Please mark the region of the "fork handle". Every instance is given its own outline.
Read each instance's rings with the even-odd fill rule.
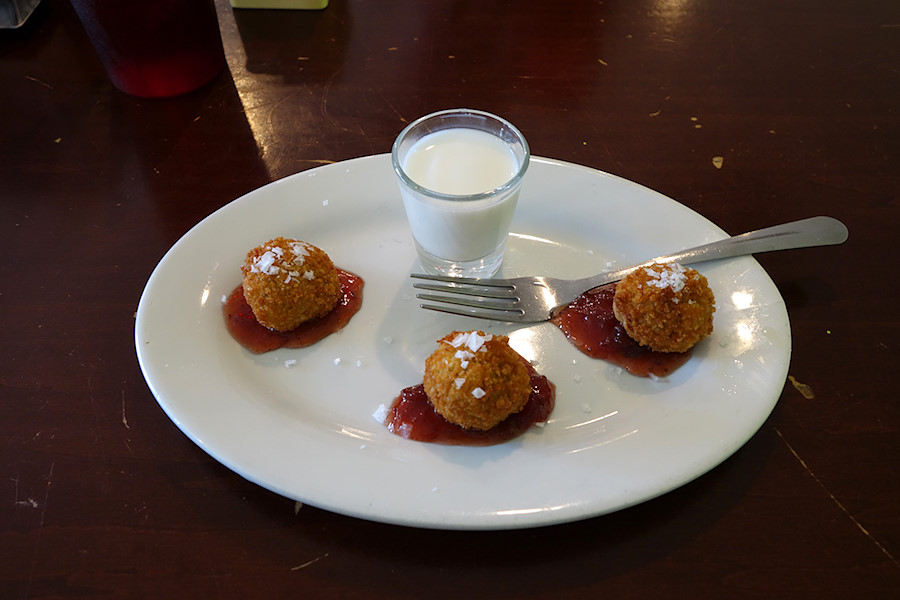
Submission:
[[[848,228],[836,219],[825,216],[818,216],[753,231],[652,259],[643,263],[584,280],[602,281],[591,286],[596,287],[619,279],[636,270],[657,262],[677,262],[687,265],[708,261],[773,251],[809,247],[840,244],[848,238]]]

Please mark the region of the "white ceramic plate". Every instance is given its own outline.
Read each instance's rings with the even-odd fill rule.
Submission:
[[[185,234],[163,258],[148,281],[138,308],[135,339],[140,365],[155,398],[178,427],[211,456],[249,480],[282,495],[334,512],[382,522],[441,529],[495,529],[528,527],[577,520],[618,510],[661,495],[698,477],[730,456],[757,431],[777,402],[785,380],[790,354],[790,329],[785,307],[775,286],[753,257],[699,265],[718,298],[713,335],[698,346],[692,360],[665,381],[637,378],[578,352],[552,324],[517,326],[439,314],[418,309],[408,277],[418,266],[387,154],[319,167],[275,182],[222,207]],[[535,157],[524,182],[502,275],[539,274],[582,276],[725,237],[724,231],[677,202],[629,181],[585,167]],[[389,404],[402,388],[421,382],[424,360],[435,348],[435,340],[452,330],[475,328],[510,335],[511,344],[557,386],[557,405],[547,425],[506,444],[490,447],[455,447],[413,442],[392,435],[372,417],[381,404]],[[235,343],[224,327],[220,300],[240,283],[239,267],[247,250],[278,235],[300,238],[323,248],[338,266],[360,274],[365,280],[363,307],[343,331],[307,348],[253,355]]]

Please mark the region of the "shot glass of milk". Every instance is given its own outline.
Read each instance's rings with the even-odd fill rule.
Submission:
[[[467,109],[451,109],[427,115],[413,122],[400,133],[392,147],[392,165],[399,179],[400,193],[422,267],[428,273],[466,277],[489,277],[497,272],[501,264],[523,177],[529,164],[530,150],[520,131],[505,119],[486,112]]]

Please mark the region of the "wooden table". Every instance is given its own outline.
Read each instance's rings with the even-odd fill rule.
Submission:
[[[657,0],[577,2],[411,2],[336,0],[323,12],[236,11],[218,4],[229,69],[208,87],[176,99],[143,101],[113,89],[68,2],[50,0],[25,29],[0,36],[0,557],[1,598],[488,598],[889,598],[900,590],[900,505],[896,232],[900,223],[900,4],[891,0],[758,0]],[[844,246],[762,255],[758,259],[782,292],[790,315],[793,343],[790,376],[773,414],[742,449],[708,474],[664,496],[613,514],[551,527],[489,532],[423,530],[369,522],[305,506],[250,483],[204,453],[167,418],[150,392],[134,355],[134,316],[143,287],[160,258],[193,224],[242,194],[290,174],[345,159],[387,152],[399,129],[421,114],[461,104],[502,114],[524,130],[534,153],[607,171],[660,191],[733,233],[823,213],[843,220],[852,232]]]

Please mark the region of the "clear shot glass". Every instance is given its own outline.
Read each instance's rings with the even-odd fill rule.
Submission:
[[[422,268],[428,273],[464,277],[490,277],[500,268],[523,177],[529,164],[530,152],[525,138],[517,128],[501,117],[482,111],[467,109],[451,109],[430,114],[418,119],[401,131],[392,148],[392,164],[399,181],[400,192]]]

